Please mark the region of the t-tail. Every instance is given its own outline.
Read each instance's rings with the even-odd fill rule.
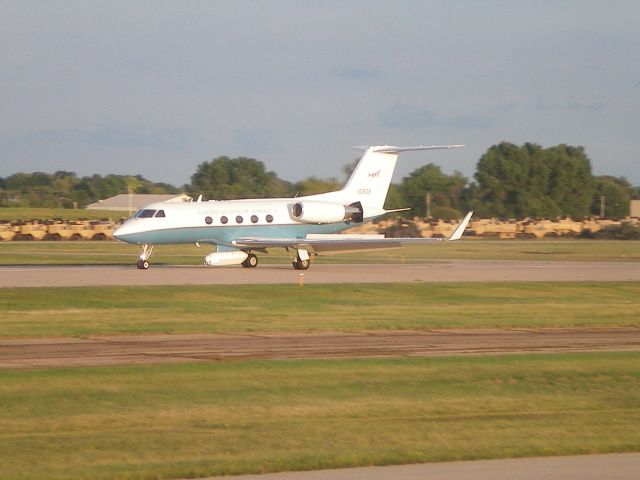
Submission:
[[[391,212],[383,209],[398,157],[401,152],[427,150],[459,148],[465,145],[440,145],[403,147],[384,145],[382,146],[355,147],[365,151],[344,187],[340,191],[314,196],[318,199],[343,202],[347,204],[353,204],[357,202],[363,207],[366,217],[370,218]]]

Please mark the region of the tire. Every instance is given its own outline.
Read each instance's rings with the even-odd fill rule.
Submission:
[[[140,269],[145,270],[149,268],[149,263],[147,260],[143,260],[141,259],[137,261],[137,268]]]
[[[296,259],[292,264],[295,270],[306,270],[308,269],[310,265],[310,261],[308,260],[304,260]]]
[[[256,255],[252,254],[248,254],[247,258],[241,263],[242,267],[247,268],[253,268],[257,267],[258,263],[258,259]]]

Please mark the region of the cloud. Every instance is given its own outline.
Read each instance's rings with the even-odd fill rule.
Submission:
[[[165,150],[184,150],[188,142],[188,136],[183,132],[176,129],[166,129],[150,130],[140,127],[117,125],[98,125],[90,130],[78,132],[76,137],[88,145],[96,147],[137,148],[147,148]]]
[[[273,133],[267,129],[257,129],[248,128],[234,131],[234,139],[236,148],[240,151],[250,155],[261,155],[278,153],[279,150],[274,141],[274,137]]]
[[[573,111],[588,111],[593,112],[602,111],[604,108],[604,104],[601,102],[581,102],[577,100],[573,97],[566,100],[566,108]]]
[[[370,68],[348,67],[338,67],[331,70],[331,73],[336,76],[344,79],[353,80],[373,80],[381,77],[381,73],[379,70]]]
[[[535,105],[536,109],[542,111],[557,110],[561,110],[579,112],[599,112],[604,110],[605,106],[603,102],[586,102],[578,100],[573,96],[561,102],[555,103],[547,103],[543,96],[539,96],[536,100]]]
[[[53,129],[35,130],[13,138],[11,143],[18,144],[78,144],[87,146],[91,148],[113,148],[144,149],[176,151],[183,151],[189,143],[188,137],[183,131],[175,129],[162,129],[152,130],[141,127],[120,125],[97,125],[90,129],[80,129],[58,130]]]
[[[487,115],[475,114],[446,116],[438,114],[427,108],[420,106],[415,106],[398,103],[379,113],[379,118],[380,124],[385,127],[406,129],[407,128],[416,128],[443,127],[463,129],[488,128],[496,125],[496,118]]]

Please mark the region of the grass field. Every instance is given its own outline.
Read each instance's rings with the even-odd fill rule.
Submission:
[[[587,283],[583,282],[525,283],[510,284],[440,283],[341,285],[257,285],[235,286],[105,287],[0,289],[0,337],[67,336],[98,334],[292,332],[401,330],[424,330],[436,328],[640,326],[640,282]]]
[[[507,260],[581,261],[586,260],[640,261],[640,241],[558,240],[463,240],[456,242],[446,242],[428,245],[410,245],[399,249],[383,250],[317,257],[315,261],[319,263],[365,263],[370,262],[417,263],[449,260],[453,259],[484,260],[490,259]],[[0,265],[93,264],[134,264],[139,252],[138,246],[115,242],[0,242]],[[213,251],[213,247],[203,244],[200,249],[194,245],[157,246],[151,259],[153,264],[188,265],[201,265],[205,255]],[[289,258],[283,250],[275,249],[272,255],[260,255],[260,261],[266,263],[289,263]]]
[[[640,353],[600,353],[596,354],[440,358],[430,359],[239,362],[143,367],[126,367],[0,372],[0,479],[160,479],[243,473],[486,458],[635,451],[640,450]]]
[[[251,361],[169,365],[0,371],[0,479],[166,479],[228,474],[486,458],[640,451],[640,352],[400,359]],[[0,289],[0,338],[115,334],[363,331],[450,328],[572,327],[640,326],[640,282],[551,283],[314,285],[200,286]],[[558,241],[464,241],[446,244],[323,258],[319,262],[423,262],[456,259],[568,260],[640,260],[640,242]],[[133,263],[138,248],[114,242],[0,243],[0,265]],[[158,247],[152,261],[170,264],[199,264],[209,249],[190,246]],[[262,261],[288,263],[283,254]]]

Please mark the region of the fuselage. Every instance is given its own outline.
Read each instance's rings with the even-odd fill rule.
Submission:
[[[333,221],[325,223],[304,222],[295,218],[294,206],[319,197],[311,197],[250,200],[238,200],[195,202],[165,202],[150,204],[139,211],[114,232],[115,237],[128,243],[157,245],[162,244],[174,244],[207,243],[221,245],[231,245],[235,239],[245,237],[280,238],[305,238],[307,234],[324,233],[337,233],[353,227],[357,224],[349,220]]]
[[[402,147],[384,145],[367,147],[347,182],[341,190],[296,198],[258,199],[176,203],[166,202],[151,204],[139,211],[113,233],[121,241],[142,245],[142,250],[137,263],[138,268],[147,270],[153,245],[205,243],[216,245],[216,251],[205,257],[205,265],[241,265],[247,268],[255,268],[258,262],[254,251],[265,253],[271,248],[283,248],[294,253],[293,268],[305,270],[309,267],[310,253],[362,248],[392,248],[398,245],[398,240],[391,239],[333,235],[388,213],[384,205],[399,152],[451,148],[456,148],[461,145]]]

